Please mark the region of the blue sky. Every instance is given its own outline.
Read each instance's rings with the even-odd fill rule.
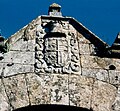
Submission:
[[[6,37],[7,38],[9,37],[31,21],[36,18],[40,15],[47,15],[49,5],[55,2],[61,5],[62,7],[62,12],[64,16],[70,16],[75,18],[104,41],[110,44],[112,44],[115,38],[120,30],[120,0],[0,0],[0,28],[2,31],[2,35]]]

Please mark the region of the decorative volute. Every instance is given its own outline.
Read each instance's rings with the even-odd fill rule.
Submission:
[[[62,16],[61,10],[61,6],[55,3],[53,3],[53,4],[49,6],[49,8],[48,15],[53,16]]]

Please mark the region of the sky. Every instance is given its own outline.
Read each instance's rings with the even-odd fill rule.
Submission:
[[[66,16],[73,17],[76,19],[100,38],[104,41],[108,43],[110,45],[112,44],[117,36],[118,32],[120,32],[120,0],[0,0],[0,28],[3,36],[6,38],[10,37],[10,36],[29,23],[34,19],[41,15],[47,15],[49,5],[50,5],[55,2],[56,3],[60,4],[62,8],[62,12],[63,16]]]

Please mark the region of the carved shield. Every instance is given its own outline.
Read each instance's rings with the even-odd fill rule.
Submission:
[[[50,38],[46,38],[45,41],[45,60],[48,65],[52,65],[54,67],[59,67],[64,66],[67,62],[69,57],[68,56],[68,43],[65,37],[48,37]]]

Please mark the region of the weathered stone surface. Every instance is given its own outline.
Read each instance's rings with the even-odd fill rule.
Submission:
[[[16,42],[12,44],[11,42],[10,45],[9,50],[12,51],[35,51],[35,39],[31,40],[27,40],[29,41],[22,39],[25,37],[21,36]]]
[[[27,89],[25,78],[25,75],[17,75],[12,77],[6,78],[5,77],[3,81],[5,86],[6,92],[8,96],[9,101],[13,109],[18,109],[16,108],[24,107],[28,105],[29,105],[29,101]]]
[[[104,65],[104,68],[110,70],[111,70],[110,67],[112,65],[116,68],[114,70],[120,71],[120,66],[119,68],[120,64],[120,59],[110,58],[103,58],[104,61],[106,65]]]
[[[105,58],[101,58],[97,56],[81,55],[81,63],[83,68],[91,68],[95,69],[93,68],[105,69],[109,69],[109,67],[113,62],[112,58],[110,62],[109,59]]]
[[[6,53],[3,53],[1,47],[0,60],[0,105],[1,111],[15,109],[29,105],[50,104],[58,104],[75,106],[82,107],[90,109],[91,108],[95,111],[120,111],[120,59],[110,58],[112,56],[114,57],[109,50],[108,45],[103,42],[99,38],[86,28],[80,23],[75,20],[74,18],[54,16],[55,17],[47,16],[40,16],[35,20],[34,20],[29,24],[13,35],[5,41],[5,43],[8,49]],[[55,9],[55,11],[60,11]],[[99,55],[104,54],[106,55]]]
[[[92,55],[96,55],[98,50],[97,47],[96,48],[94,44],[90,44],[90,54]]]
[[[91,100],[92,103],[91,106],[92,107],[94,111],[111,111],[112,109],[112,105],[114,101],[117,89],[113,86],[109,84],[99,81],[95,81],[94,85],[93,86],[93,94]]]
[[[27,74],[26,77],[26,81],[28,89],[30,101],[31,106],[32,105],[47,104],[51,103],[50,102],[50,98],[51,96],[50,91],[51,93],[50,87],[51,89],[50,85],[51,87],[51,81],[52,83],[50,75],[39,75],[39,76],[33,73],[30,74]]]
[[[68,75],[64,74],[65,75],[57,74],[53,74],[55,75],[50,75],[52,76],[51,85],[51,104],[60,104],[69,105],[69,100],[68,85]]]
[[[21,64],[15,64],[11,63],[11,65],[10,62],[7,66],[7,63],[5,67],[4,65],[3,74],[4,77],[11,76],[17,74],[19,74],[23,72],[22,69],[23,71],[23,65]]]
[[[94,82],[92,78],[88,78],[83,76],[76,76],[74,75],[72,76],[73,75],[69,76],[69,89],[70,101],[70,105],[72,105],[80,107],[84,107],[90,109],[92,94],[92,88],[93,82]]]
[[[112,110],[115,111],[120,111],[120,87],[119,85],[115,99],[114,103],[113,101]]]
[[[116,69],[116,70],[120,71],[120,59],[113,59],[111,65],[114,65]]]
[[[109,70],[109,75],[110,83],[114,85],[118,85],[116,86],[120,85],[120,71],[113,70]]]
[[[109,59],[111,58],[103,58],[103,59],[105,63],[104,68],[110,70],[112,69],[108,68],[112,65],[114,65],[116,68],[115,64],[116,64],[116,60],[115,62],[116,58],[115,60],[113,58]],[[118,68],[118,67],[117,66],[117,68]],[[118,69],[116,69],[116,70],[117,70]]]
[[[28,40],[27,43],[27,50],[29,51],[33,51],[34,53],[35,49],[35,39],[31,40]]]
[[[64,74],[63,76],[58,74],[53,74],[49,75],[41,74],[39,76],[34,74],[27,74],[26,78],[27,82],[27,84],[29,95],[31,105],[48,104],[64,104],[68,105],[69,104],[68,89],[68,75],[66,75]]]
[[[25,42],[23,38],[22,40],[22,36],[21,38],[14,43],[15,44],[10,44],[10,49],[8,50],[13,51],[27,51],[27,45],[28,47],[27,42],[26,40]]]
[[[86,68],[82,68],[82,74],[83,76],[92,77],[102,81],[109,82],[109,75],[107,70],[101,69],[96,69]]]
[[[82,55],[81,56],[81,64],[83,68],[102,68],[102,64],[99,64],[98,57],[94,56]]]
[[[34,40],[35,40],[35,34],[36,36],[35,30],[36,32],[36,26],[38,25],[37,22],[39,18],[37,18],[37,19],[32,21],[32,22],[28,24],[24,31],[24,35],[23,38],[25,41]]]
[[[70,31],[68,31],[76,34],[77,34],[77,32],[74,27],[70,24],[69,23],[69,27]]]
[[[94,83],[94,80],[92,78],[88,78],[83,76],[79,77],[80,76],[70,76],[69,79],[69,85],[70,91],[69,89],[70,97],[70,105],[80,106],[81,107],[85,107],[89,109],[90,109],[90,107],[95,111],[108,111],[106,110],[110,111],[112,107],[112,105],[114,101],[117,89],[113,86],[103,82],[97,80],[96,79]]]
[[[4,59],[1,61],[9,63],[14,63],[27,64],[34,64],[35,62],[35,55],[34,57],[35,53],[33,52],[29,52],[25,51],[27,52],[15,51],[10,51],[4,55]]]
[[[90,49],[90,45],[88,44],[79,44],[80,54],[91,54]]]
[[[9,63],[5,65],[3,71],[3,76],[5,77],[19,74],[24,73],[34,72],[34,65],[27,65],[17,64]]]
[[[4,88],[1,78],[0,81],[0,111],[10,111],[11,108],[10,107],[9,102],[7,96],[5,92],[5,88]]]
[[[4,75],[3,74],[3,63],[0,63],[0,76]]]
[[[89,44],[91,42],[89,40],[84,37],[81,33],[77,32],[78,40],[79,44],[82,44],[80,43],[85,44]]]

